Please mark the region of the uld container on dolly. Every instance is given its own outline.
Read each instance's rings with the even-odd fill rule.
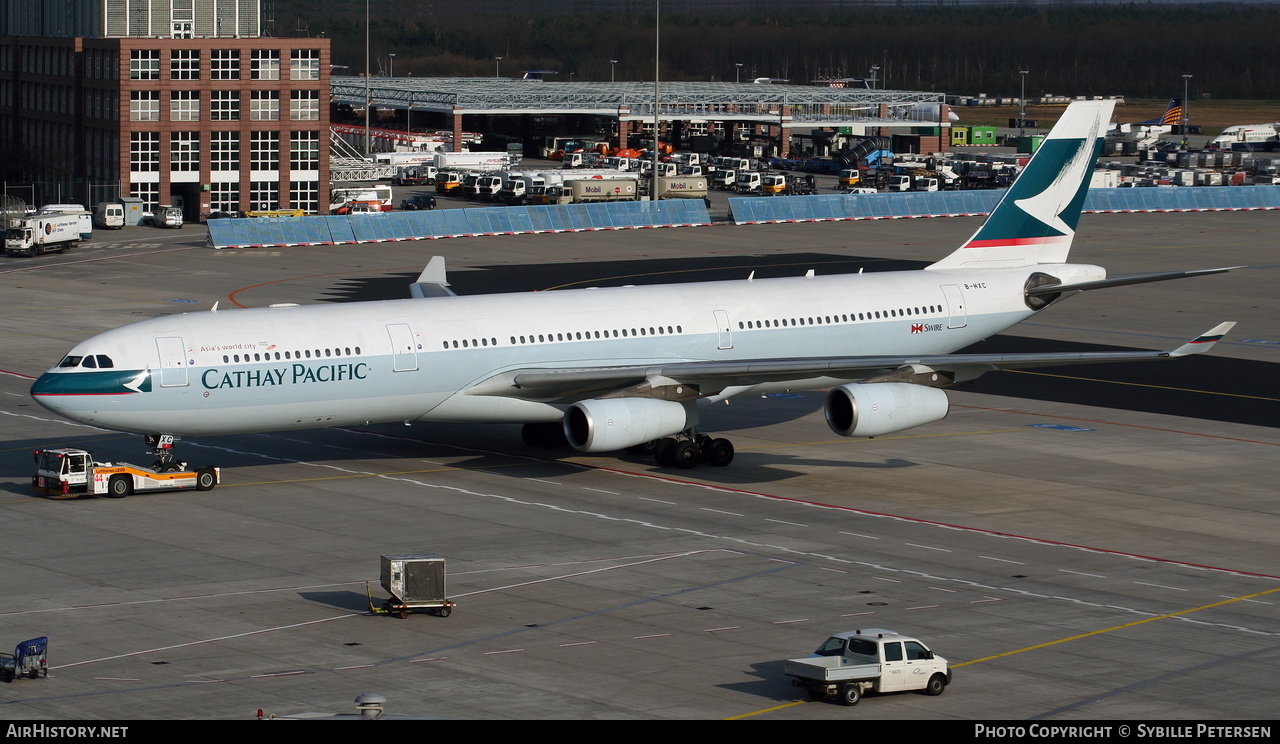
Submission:
[[[12,655],[0,651],[0,681],[9,682],[16,678],[27,677],[34,679],[48,676],[47,652],[48,642],[48,637],[41,637],[18,643]]]
[[[406,619],[414,610],[422,610],[441,617],[448,617],[455,604],[447,598],[445,591],[445,559],[439,555],[421,554],[417,555],[381,555],[381,587],[392,596],[383,602],[381,607],[375,607],[366,583],[366,588],[369,595],[370,611],[379,614],[392,614]]]

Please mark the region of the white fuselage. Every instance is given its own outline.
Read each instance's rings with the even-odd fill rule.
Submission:
[[[75,420],[116,430],[196,436],[401,421],[539,422],[560,420],[566,404],[467,392],[490,377],[517,369],[602,367],[692,361],[950,353],[1015,324],[1033,313],[1024,302],[1023,287],[1031,272],[1051,273],[1066,283],[1105,276],[1099,267],[1066,264],[1012,269],[915,271],[417,299],[193,313],[152,319],[100,334],[76,346],[68,357],[104,356],[113,361],[111,369],[54,368],[39,379],[32,393],[41,404]],[[734,390],[733,394],[788,389],[813,389],[850,381],[814,376]]]

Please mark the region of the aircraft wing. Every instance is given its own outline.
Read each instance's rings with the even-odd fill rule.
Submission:
[[[1151,361],[1175,358],[1207,351],[1236,324],[1229,321],[1170,351],[1074,352],[1026,354],[949,354],[906,356],[826,357],[709,361],[674,361],[654,364],[587,367],[513,369],[483,381],[467,390],[467,394],[511,397],[543,402],[567,404],[604,395],[615,397],[639,396],[678,399],[729,397],[759,384],[795,381],[800,388],[806,383],[819,387],[861,380],[901,381],[943,386],[971,381],[988,371],[1079,364]]]

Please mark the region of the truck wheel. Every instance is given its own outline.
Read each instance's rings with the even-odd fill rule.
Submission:
[[[201,468],[196,475],[196,489],[200,491],[207,491],[212,489],[216,486],[218,481],[216,472],[211,468]]]
[[[925,689],[925,693],[931,696],[941,695],[944,691],[946,686],[946,680],[944,676],[940,674],[935,674],[930,679]]]
[[[107,496],[111,498],[123,498],[131,494],[133,490],[130,476],[120,474],[111,476],[108,482]]]
[[[861,697],[861,692],[860,687],[856,684],[847,684],[840,689],[840,700],[843,705],[850,706],[857,705]]]

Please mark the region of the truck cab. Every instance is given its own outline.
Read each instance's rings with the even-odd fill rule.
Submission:
[[[792,685],[804,688],[812,699],[819,700],[833,696],[846,705],[856,705],[864,692],[922,691],[929,695],[940,695],[951,681],[952,676],[946,659],[936,655],[920,640],[881,627],[835,634],[827,639],[809,656],[785,661],[784,673],[793,678]]]

